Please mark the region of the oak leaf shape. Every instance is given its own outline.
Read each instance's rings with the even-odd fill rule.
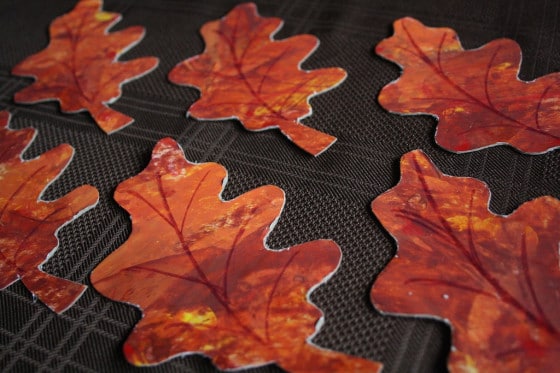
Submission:
[[[58,100],[63,112],[77,112],[85,109],[90,113],[97,124],[107,133],[115,132],[132,123],[134,119],[108,107],[107,104],[114,102],[121,94],[121,85],[131,80],[136,79],[154,69],[158,63],[158,59],[154,57],[145,57],[123,62],[117,62],[120,55],[135,45],[144,37],[145,31],[143,27],[135,26],[109,34],[107,30],[122,18],[119,14],[102,11],[102,0],[81,0],[71,12],[57,18],[52,23],[49,29],[51,40],[47,48],[27,58],[15,66],[12,71],[14,75],[34,77],[37,81],[15,94],[14,100],[19,103],[34,103],[47,100]]]
[[[375,199],[372,204],[373,212],[398,243],[398,253],[378,278],[371,291],[371,299],[376,307],[385,312],[441,318],[451,324],[453,346],[448,363],[449,370],[459,372],[557,372],[560,355],[560,267],[558,250],[560,238],[560,201],[550,196],[541,197],[525,203],[508,216],[496,215],[488,210],[489,190],[483,182],[472,178],[453,177],[442,174],[420,150],[407,153],[401,160],[401,179],[397,186]]]
[[[523,152],[535,154],[545,152],[560,146],[560,73],[553,73],[530,82],[521,81],[518,77],[521,60],[521,49],[515,41],[508,39],[497,39],[475,50],[464,50],[454,30],[447,28],[429,28],[413,18],[401,18],[394,23],[394,35],[378,44],[376,48],[377,54],[403,67],[402,76],[382,89],[379,96],[380,105],[392,112],[406,114],[434,114],[439,120],[435,137],[438,144],[449,151],[464,152],[501,144],[508,144]]]
[[[149,166],[138,175],[121,183],[115,193],[115,200],[131,214],[133,232],[127,241],[100,264],[91,275],[92,284],[101,293],[111,299],[136,305],[143,310],[143,317],[124,344],[124,352],[128,361],[135,365],[152,365],[182,354],[198,353],[209,356],[220,369],[231,369],[277,362],[284,369],[296,371],[378,371],[378,363],[319,348],[305,341],[313,334],[321,312],[307,301],[308,291],[338,267],[340,256],[339,247],[331,240],[317,240],[279,251],[268,250],[263,241],[275,223],[284,204],[283,190],[271,185],[257,188],[229,201],[220,198],[226,176],[225,168],[215,163],[190,164],[174,140],[167,138],[156,144]]]
[[[299,120],[311,114],[311,107],[308,102],[310,97],[336,86],[346,78],[346,72],[340,68],[328,68],[306,71],[300,69],[300,65],[318,46],[319,40],[311,35],[300,35],[277,41],[272,39],[272,35],[281,27],[282,21],[278,18],[264,18],[259,16],[254,3],[246,3],[237,6],[223,19],[206,23],[200,30],[206,44],[205,52],[180,63],[170,71],[169,78],[173,83],[197,87],[201,92],[201,98],[190,107],[188,114],[198,119],[217,119],[238,118],[247,130],[258,131],[276,127],[293,142],[307,152],[316,156],[324,151],[336,141],[334,137],[303,125]]]
[[[86,289],[86,286],[47,274],[41,270],[41,266],[54,252],[58,245],[56,233],[60,228],[96,204],[98,199],[98,192],[94,187],[86,185],[75,189],[60,199],[53,201],[45,201],[40,198],[45,188],[57,178],[72,158],[73,148],[65,143],[31,160],[22,160],[20,156],[34,137],[35,131],[31,129],[9,130],[9,114],[3,110],[0,115],[0,289],[4,289],[19,279],[35,296],[56,313],[62,313],[75,302]]]

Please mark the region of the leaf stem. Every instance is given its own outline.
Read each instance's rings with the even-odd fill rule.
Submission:
[[[278,122],[280,131],[298,146],[302,149],[311,154],[317,156],[320,154],[333,144],[337,139],[335,137],[304,125],[296,121],[288,120]]]

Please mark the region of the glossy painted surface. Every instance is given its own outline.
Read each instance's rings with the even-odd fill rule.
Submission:
[[[59,314],[72,305],[87,288],[83,285],[50,275],[41,270],[41,265],[56,249],[58,245],[56,231],[89,208],[95,205],[98,199],[98,191],[90,186],[81,186],[63,197],[53,201],[42,201],[40,197],[45,188],[58,177],[70,161],[73,153],[73,148],[67,144],[62,144],[34,159],[23,161],[20,156],[36,134],[33,129],[13,130],[8,129],[9,114],[3,110],[0,115],[0,290],[20,279],[34,295],[51,309]]]
[[[375,307],[384,312],[440,318],[451,324],[453,345],[448,364],[452,372],[550,372],[557,370],[560,359],[560,260],[559,256],[560,228],[560,201],[547,195],[525,203],[508,216],[495,215],[488,210],[489,190],[483,182],[472,178],[453,177],[442,174],[422,151],[413,151],[403,156],[401,163],[401,179],[398,185],[374,200],[372,206],[375,215],[398,243],[397,255],[377,279],[372,289],[371,297]]]
[[[266,249],[264,241],[284,206],[283,190],[270,185],[257,188],[229,201],[220,198],[226,176],[225,168],[215,163],[190,164],[174,140],[167,138],[156,144],[149,166],[138,175],[121,183],[115,193],[115,200],[131,214],[133,228],[130,238],[98,266],[91,275],[91,281],[98,291],[111,299],[138,305],[144,314],[123,347],[126,357],[134,366],[156,364],[177,355],[197,353],[207,355],[220,369],[232,369],[275,362],[285,369],[293,371],[377,371],[380,364],[319,348],[306,341],[315,331],[321,312],[306,299],[310,290],[336,269],[340,259],[340,248],[331,240],[317,240],[279,251]]]
[[[342,68],[329,68],[306,71],[300,69],[300,65],[319,44],[318,39],[311,35],[299,35],[278,41],[272,40],[272,36],[283,23],[279,18],[260,18],[254,4],[246,3],[237,6],[223,19],[206,23],[200,30],[206,44],[204,53],[181,62],[169,74],[169,79],[176,84],[193,86],[201,90],[201,98],[190,107],[189,114],[198,119],[215,119],[238,118],[248,130],[258,131],[276,127],[292,141],[307,152],[316,155],[326,150],[337,138],[302,125],[300,119],[312,113],[308,101],[311,96],[332,88],[345,79],[346,73]]]
[[[34,103],[47,100],[58,100],[63,111],[72,112],[87,110],[105,133],[112,133],[132,123],[133,119],[108,107],[107,104],[115,101],[121,94],[121,84],[137,78],[153,70],[158,65],[158,59],[154,57],[140,58],[124,62],[117,61],[120,55],[143,39],[145,31],[143,27],[135,26],[108,34],[107,30],[121,19],[120,14],[101,11],[102,0],[81,0],[72,11],[54,20],[50,27],[50,42],[47,48],[25,59],[13,68],[12,73],[16,75],[33,77],[37,80],[31,85],[16,93],[14,99],[17,103]]]
[[[406,114],[433,114],[439,118],[436,136],[437,143],[445,149],[456,152],[465,152],[499,144],[508,144],[526,153],[541,153],[560,147],[560,73],[553,73],[530,82],[520,81],[518,77],[522,51],[517,43],[508,39],[497,39],[475,50],[464,50],[454,30],[447,28],[429,28],[413,18],[401,18],[394,23],[395,35],[382,41],[376,48],[377,54],[400,65],[404,69],[401,77],[383,88],[379,96],[379,101],[383,107],[392,112]]]

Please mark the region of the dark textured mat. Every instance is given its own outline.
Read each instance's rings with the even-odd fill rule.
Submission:
[[[325,314],[325,324],[312,341],[321,346],[383,362],[386,372],[445,372],[445,361],[450,345],[450,330],[445,324],[430,320],[381,316],[368,301],[369,290],[377,275],[395,253],[395,244],[370,212],[369,202],[399,181],[398,159],[406,152],[421,147],[446,174],[477,177],[488,183],[492,192],[491,210],[507,215],[523,202],[542,195],[560,196],[560,151],[530,157],[503,145],[468,154],[454,155],[437,147],[433,139],[436,121],[430,116],[399,116],[386,113],[375,101],[380,88],[400,75],[398,67],[374,55],[373,48],[380,40],[392,34],[392,21],[403,16],[413,16],[430,26],[448,26],[456,30],[466,48],[476,48],[498,37],[515,38],[523,50],[522,78],[529,80],[560,69],[560,2],[425,0],[327,1],[257,2],[261,15],[282,17],[285,21],[277,39],[308,32],[321,38],[321,46],[302,66],[307,69],[339,65],[350,73],[343,85],[311,100],[314,114],[303,122],[338,137],[338,142],[317,159],[307,155],[275,131],[249,133],[237,121],[201,122],[185,118],[186,109],[198,98],[198,90],[169,84],[166,73],[177,63],[202,51],[203,43],[197,29],[205,22],[222,17],[235,5],[235,1],[115,0],[105,2],[105,10],[123,13],[123,19],[113,30],[141,24],[147,28],[147,37],[121,60],[150,55],[160,57],[160,66],[149,75],[125,85],[123,97],[111,106],[137,119],[134,124],[111,136],[104,135],[86,114],[62,114],[55,102],[27,106],[13,103],[13,94],[32,80],[10,76],[10,69],[25,57],[44,48],[48,42],[47,27],[54,18],[74,8],[74,1],[4,0],[0,3],[0,107],[13,113],[11,128],[35,127],[39,134],[23,157],[31,158],[61,143],[69,143],[77,149],[73,161],[60,178],[47,189],[44,199],[57,199],[83,183],[97,187],[101,195],[99,205],[59,231],[60,249],[43,267],[49,273],[89,285],[89,272],[128,237],[131,228],[128,216],[111,198],[119,182],[138,173],[147,165],[153,145],[162,137],[171,136],[181,143],[190,161],[216,161],[229,170],[229,181],[223,198],[229,199],[257,186],[273,183],[286,191],[286,207],[267,244],[275,249],[320,238],[333,238],[344,252],[340,271],[310,296]],[[122,357],[121,346],[141,314],[135,308],[104,299],[91,286],[80,300],[64,314],[56,315],[34,299],[19,282],[0,292],[0,366],[5,371],[134,371]],[[143,371],[176,371],[215,372],[207,359],[189,355]],[[280,370],[273,365],[251,371],[271,372]]]

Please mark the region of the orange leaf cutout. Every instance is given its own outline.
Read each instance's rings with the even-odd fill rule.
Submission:
[[[382,41],[376,48],[376,53],[400,65],[404,69],[400,79],[384,87],[379,96],[379,103],[388,110],[396,113],[411,114],[430,113],[440,118],[435,141],[445,149],[456,152],[469,151],[500,144],[509,144],[526,153],[542,153],[560,146],[560,73],[550,74],[530,82],[520,81],[518,76],[522,53],[517,43],[508,39],[497,39],[477,49],[464,51],[455,32],[448,28],[430,28],[411,18],[401,18],[394,23],[395,35]]]
[[[58,245],[56,233],[60,228],[97,203],[99,192],[92,186],[82,186],[56,201],[42,201],[40,197],[44,189],[57,178],[72,158],[73,148],[67,144],[62,144],[34,159],[25,161],[19,157],[34,137],[35,131],[31,129],[15,130],[8,129],[9,115],[6,111],[1,111],[0,117],[0,289],[4,289],[19,279],[36,296],[51,309],[58,313],[63,312],[75,302],[87,288],[83,285],[47,274],[41,270],[41,266],[56,249]]]
[[[316,347],[306,341],[314,332],[321,312],[306,300],[309,290],[337,268],[341,252],[333,240],[314,241],[279,251],[267,250],[263,241],[275,223],[284,204],[283,190],[270,185],[255,189],[229,201],[223,201],[220,197],[226,175],[225,169],[217,163],[190,164],[174,140],[168,138],[160,141],[154,149],[151,162],[143,172],[119,185],[115,193],[115,200],[131,214],[133,226],[131,237],[92,272],[91,281],[98,291],[112,299],[137,305],[143,310],[143,317],[125,343],[124,352],[129,362],[137,366],[156,364],[179,354],[197,353],[209,356],[220,369],[230,369],[276,362],[285,369],[296,371],[378,371],[380,364]]]
[[[176,84],[193,86],[201,90],[201,98],[190,107],[188,114],[198,119],[215,119],[238,118],[248,130],[257,131],[278,127],[282,133],[304,150],[316,156],[326,150],[337,138],[302,125],[300,120],[312,113],[308,100],[312,96],[332,88],[341,83],[346,78],[346,72],[340,68],[332,68],[304,71],[300,69],[300,63],[318,47],[319,40],[311,35],[301,35],[278,41],[272,40],[272,35],[280,28],[282,21],[277,18],[263,18],[258,15],[255,4],[246,3],[237,6],[223,19],[206,23],[200,30],[207,46],[204,53],[181,62],[169,72],[169,79]]]
[[[17,103],[32,103],[56,99],[64,112],[77,112],[85,109],[90,113],[98,125],[107,133],[112,133],[132,123],[134,119],[109,108],[107,104],[114,102],[121,94],[121,85],[126,82],[138,78],[154,69],[158,63],[158,59],[154,57],[146,57],[124,62],[117,61],[120,55],[135,45],[143,38],[145,31],[143,27],[135,26],[109,34],[107,30],[120,20],[121,16],[116,13],[102,12],[102,0],[81,0],[71,12],[55,19],[50,26],[51,41],[48,47],[42,51],[29,57],[14,67],[11,73],[22,76],[31,76],[37,79],[33,84],[16,93],[14,98]]]
[[[488,210],[489,190],[483,182],[472,178],[453,177],[442,174],[421,151],[413,151],[403,157],[401,163],[402,176],[398,185],[374,200],[372,206],[374,213],[398,243],[399,248],[396,256],[378,278],[371,292],[372,302],[382,311],[401,314],[423,315],[441,318],[451,323],[453,346],[448,364],[451,371],[462,372],[557,372],[560,359],[560,271],[559,252],[560,230],[560,201],[548,195],[525,203],[509,216],[495,215]]]

